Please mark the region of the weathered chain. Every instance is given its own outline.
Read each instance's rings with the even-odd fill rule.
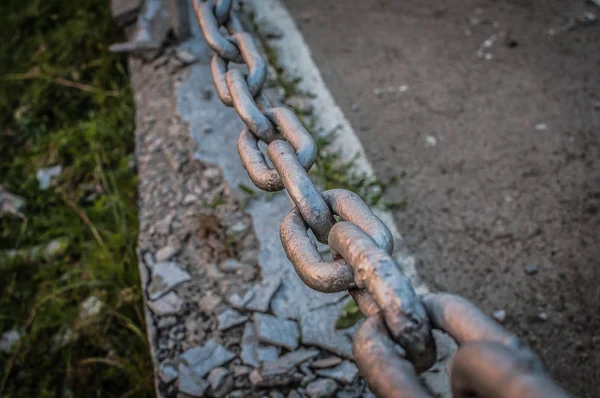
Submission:
[[[321,292],[348,291],[367,318],[357,331],[353,345],[353,354],[359,369],[376,395],[384,397],[430,397],[415,374],[429,369],[436,362],[436,348],[431,329],[439,329],[449,334],[459,345],[451,371],[451,388],[455,397],[567,397],[562,389],[544,374],[541,363],[534,354],[472,304],[457,296],[438,293],[418,297],[410,282],[392,258],[393,238],[389,230],[358,195],[342,188],[320,192],[307,173],[316,161],[317,149],[315,141],[293,112],[283,107],[274,107],[262,91],[266,79],[267,65],[258,47],[232,11],[232,0],[209,2],[194,0],[194,7],[205,41],[215,53],[211,61],[211,71],[218,96],[225,105],[233,106],[246,126],[239,135],[237,146],[242,163],[254,184],[265,192],[286,189],[295,206],[283,220],[280,229],[281,241],[288,257],[299,276],[309,287]],[[324,260],[308,231],[313,233],[317,240],[330,245],[333,261]],[[269,166],[258,145],[260,140],[268,144],[267,154],[273,165]],[[246,64],[248,73],[228,68],[230,62]],[[334,216],[343,220],[336,223]]]

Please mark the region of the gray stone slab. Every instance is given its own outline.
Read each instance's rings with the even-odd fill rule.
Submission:
[[[218,323],[218,330],[225,330],[230,328],[234,326],[240,325],[248,320],[247,316],[241,314],[237,311],[229,308],[227,309],[217,317]]]
[[[159,367],[159,376],[162,381],[167,384],[171,383],[172,382],[176,379],[177,379],[179,374],[176,368],[173,366],[169,364],[162,363]]]
[[[184,364],[182,362],[179,366],[179,371],[178,390],[183,393],[189,395],[193,397],[203,397],[210,384],[200,377],[188,367]]]
[[[306,345],[311,345],[323,348],[331,352],[346,358],[352,358],[352,340],[345,330],[335,330],[335,324],[343,307],[344,302],[310,311],[302,315],[300,322],[302,334],[302,342]]]
[[[255,328],[251,321],[245,324],[245,325],[242,337],[241,344],[241,352],[240,356],[243,363],[254,367],[258,367],[260,363],[259,363],[256,350],[259,343]]]
[[[334,356],[329,356],[331,357],[324,358],[314,361],[310,366],[316,369],[320,369],[332,367],[338,365],[342,362],[342,359],[338,357]]]
[[[283,347],[289,350],[293,350],[297,348],[299,344],[299,334],[298,327],[295,321],[288,320],[265,314],[255,313],[253,317],[254,322],[259,341],[265,343],[271,344]]]
[[[320,351],[316,349],[311,349],[301,348],[297,350],[290,352],[278,358],[276,361],[263,364],[262,370],[261,374],[268,376],[290,372],[297,366],[310,359],[318,355]]]
[[[203,346],[191,348],[180,355],[181,361],[191,369],[194,373],[200,377],[204,377],[209,371],[228,362],[236,356],[222,345],[217,343],[210,338]]]
[[[316,372],[319,376],[328,377],[339,381],[346,384],[350,383],[355,379],[358,374],[358,370],[355,364],[347,360],[334,368],[325,369],[317,370]]]
[[[253,298],[244,306],[250,310],[265,312],[268,311],[272,297],[280,287],[281,283],[281,278],[277,275],[269,276],[265,278],[257,285],[252,289],[253,293]]]
[[[266,346],[258,345],[256,352],[257,358],[260,363],[265,362],[271,362],[277,360],[279,356],[280,350],[278,347],[272,346]]]
[[[151,268],[152,280],[147,290],[150,300],[155,300],[162,296],[178,285],[191,279],[191,277],[189,273],[181,268],[180,265],[174,262],[163,262],[161,263],[157,263]]]
[[[149,301],[148,306],[152,311],[154,313],[159,316],[172,315],[177,314],[181,311],[183,306],[183,302],[176,293],[170,292],[165,295],[154,301]]]
[[[334,396],[338,389],[338,385],[334,380],[328,379],[318,379],[306,385],[306,394],[311,398],[329,398]]]

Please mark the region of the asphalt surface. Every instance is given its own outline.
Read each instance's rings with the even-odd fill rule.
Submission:
[[[406,201],[407,209],[394,213],[408,248],[419,258],[419,272],[431,288],[464,295],[488,312],[506,310],[504,326],[524,339],[543,358],[552,377],[577,397],[597,397],[600,392],[600,316],[600,248],[598,244],[600,193],[600,21],[587,26],[575,20],[585,10],[600,14],[600,9],[590,3],[566,1],[360,0],[353,1],[283,0],[299,25],[327,84],[359,136],[379,178],[403,177],[389,192],[389,200]]]

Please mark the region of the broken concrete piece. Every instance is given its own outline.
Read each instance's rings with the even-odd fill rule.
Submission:
[[[155,255],[156,262],[160,262],[158,263],[164,262],[169,260],[174,256],[180,251],[180,248],[169,245],[167,245],[158,250]]]
[[[346,358],[352,358],[352,341],[346,332],[335,329],[335,325],[344,303],[333,305],[314,310],[302,315],[300,322],[302,333],[302,342],[306,345],[313,345],[319,347]]]
[[[279,348],[272,346],[260,346],[255,327],[251,322],[247,322],[244,328],[241,344],[241,358],[243,363],[254,367],[258,367],[263,362],[275,361],[279,355]]]
[[[281,285],[281,280],[280,276],[270,276],[265,278],[257,285],[253,287],[253,297],[245,306],[245,308],[255,311],[265,312],[268,311],[271,300],[273,296]]]
[[[281,385],[285,385],[294,382],[298,382],[305,378],[303,374],[295,372],[295,368],[303,362],[319,354],[319,350],[301,348],[301,349],[289,353],[282,356],[273,362],[267,362],[262,365],[260,369],[253,371],[250,376],[250,381],[254,386],[265,387]]]
[[[335,366],[341,363],[342,359],[338,357],[334,356],[329,356],[331,357],[324,358],[317,360],[310,365],[314,368],[317,369],[327,368]]]
[[[297,348],[299,344],[299,333],[297,324],[294,321],[283,319],[270,315],[255,313],[253,317],[259,341],[283,347],[289,350],[293,350]]]
[[[306,390],[306,394],[311,398],[328,398],[333,397],[338,389],[338,386],[336,382],[330,379],[319,379],[314,381],[307,385]]]
[[[177,314],[181,311],[183,306],[183,302],[176,293],[170,292],[164,296],[163,296],[155,301],[149,301],[148,306],[155,314],[160,316]]]
[[[259,345],[256,350],[256,354],[257,358],[260,363],[265,362],[272,362],[278,359],[280,351],[279,347],[271,346],[265,346]]]
[[[203,346],[191,348],[180,355],[180,358],[184,364],[188,366],[194,373],[200,377],[204,377],[209,371],[228,362],[236,356],[222,345],[217,343],[210,338]]]
[[[183,393],[189,395],[193,397],[202,397],[209,386],[209,383],[204,380],[196,374],[188,367],[184,364],[179,364],[179,373],[178,390]]]
[[[212,389],[215,391],[221,387],[225,379],[229,372],[226,368],[218,367],[211,370],[208,375],[207,379]]]
[[[328,369],[317,370],[316,373],[321,376],[331,378],[339,381],[343,383],[348,384],[352,382],[358,374],[358,370],[355,364],[347,360],[334,368]]]
[[[235,308],[240,309],[245,309],[246,304],[254,297],[254,292],[251,288],[242,296],[236,293],[232,295],[228,298],[229,303]]]
[[[147,290],[150,298],[150,300],[156,300],[178,285],[191,279],[190,274],[182,269],[176,262],[163,262],[161,263],[156,263],[152,268],[152,280]]]
[[[239,312],[232,309],[227,309],[217,317],[218,323],[218,330],[225,330],[237,325],[241,324],[247,321],[248,317],[241,314]]]
[[[167,384],[168,384],[175,380],[178,376],[179,375],[177,369],[173,366],[169,364],[162,363],[159,367],[159,376],[161,380],[162,381]]]

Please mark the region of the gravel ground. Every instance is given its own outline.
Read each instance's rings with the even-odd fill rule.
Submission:
[[[598,234],[600,195],[599,131],[600,125],[600,23],[590,23],[588,11],[600,16],[600,9],[591,3],[560,1],[388,1],[375,0],[330,2],[311,0],[284,0],[300,27],[329,88],[355,128],[379,177],[403,176],[399,184],[390,191],[389,199],[408,203],[406,209],[394,214],[410,248],[420,260],[419,271],[432,289],[458,293],[474,301],[532,346],[544,359],[551,375],[577,397],[596,397],[600,391],[600,357],[594,353],[600,345],[598,308],[600,276]]]

